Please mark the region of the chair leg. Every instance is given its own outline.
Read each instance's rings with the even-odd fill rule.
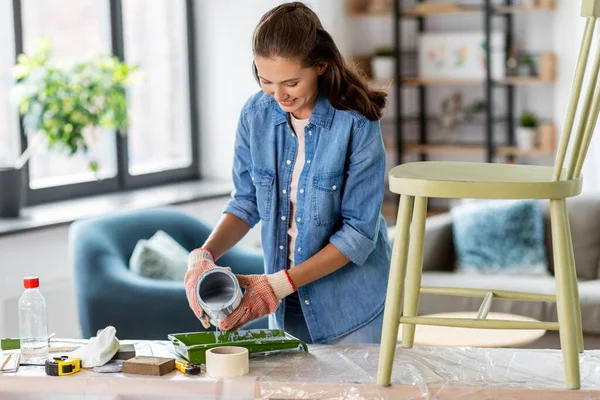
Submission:
[[[552,235],[555,270],[556,286],[556,294],[559,328],[560,340],[563,356],[564,367],[567,386],[570,389],[578,389],[580,386],[580,376],[578,346],[578,340],[576,328],[575,316],[573,312],[574,308],[574,299],[569,271],[569,253],[566,209],[562,203],[565,200],[551,200],[550,202]]]
[[[418,308],[420,292],[423,261],[423,252],[425,227],[427,212],[427,197],[416,197],[415,201],[413,217],[410,232],[410,238],[405,285],[405,296],[403,312],[403,316],[416,316],[418,312]],[[409,348],[413,347],[416,327],[416,324],[402,324],[402,347]]]
[[[574,311],[576,327],[576,331],[578,340],[578,352],[583,353],[584,349],[584,345],[582,327],[582,322],[580,301],[577,277],[571,232],[570,223],[568,216],[567,203],[563,199],[562,203],[566,220],[566,224],[567,240],[569,256],[569,271],[571,290],[574,302]]]
[[[391,376],[397,341],[402,302],[409,241],[409,230],[411,221],[414,202],[414,196],[401,196],[397,219],[396,230],[396,235],[394,240],[391,261],[384,315],[379,361],[377,383],[386,386],[391,384]]]

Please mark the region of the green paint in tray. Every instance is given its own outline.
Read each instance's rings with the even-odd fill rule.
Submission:
[[[281,330],[271,329],[255,329],[251,330],[243,330],[228,332],[200,332],[169,334],[168,337],[177,353],[189,362],[197,364],[205,364],[205,353],[209,348],[228,346],[237,346],[247,348],[250,354],[269,352],[297,350],[308,351],[307,345],[305,343],[291,335]]]

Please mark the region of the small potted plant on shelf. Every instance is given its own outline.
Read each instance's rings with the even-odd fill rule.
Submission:
[[[129,122],[127,110],[126,88],[138,80],[137,66],[131,66],[110,55],[100,56],[71,63],[61,63],[51,59],[51,41],[42,38],[38,47],[32,54],[19,56],[13,72],[17,80],[13,95],[22,119],[24,130],[29,140],[27,149],[19,156],[14,164],[0,167],[0,218],[19,216],[23,198],[23,167],[32,155],[43,146],[72,155],[79,152],[86,154],[98,134],[118,131],[124,134]],[[89,166],[92,171],[98,172],[99,166],[96,160],[90,159]]]
[[[394,77],[395,65],[395,52],[393,48],[389,47],[380,47],[375,49],[371,67],[372,73],[374,79],[391,79]]]
[[[525,150],[529,150],[534,148],[535,142],[536,132],[538,124],[538,120],[537,116],[533,113],[529,111],[522,111],[519,121],[519,126],[516,133],[516,140],[518,148]]]
[[[522,53],[519,65],[520,76],[528,76],[532,77],[537,75],[537,70],[535,61],[533,55],[529,53]]]

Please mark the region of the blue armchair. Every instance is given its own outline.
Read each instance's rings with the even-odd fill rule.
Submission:
[[[70,226],[69,237],[70,258],[73,265],[76,296],[81,328],[84,337],[88,338],[95,335],[98,330],[110,325],[115,326],[119,339],[166,339],[168,333],[193,332],[205,330],[189,308],[183,282],[163,281],[138,276],[129,270],[129,260],[138,240],[144,238],[148,239],[159,230],[163,230],[189,251],[201,245],[210,233],[210,228],[198,220],[176,209],[162,208],[131,212],[75,222]],[[219,260],[219,265],[230,266],[234,273],[249,274],[263,273],[263,257],[259,253],[235,247]],[[246,325],[246,329],[268,327],[267,317]]]

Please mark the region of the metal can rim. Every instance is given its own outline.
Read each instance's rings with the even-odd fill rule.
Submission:
[[[195,289],[196,298],[202,308],[206,310],[210,307],[204,302],[200,296],[200,287],[204,279],[212,274],[217,273],[223,273],[227,275],[230,279],[234,286],[234,293],[240,293],[240,288],[239,283],[234,273],[225,268],[220,267],[218,268],[214,268],[207,271],[200,276],[196,284],[196,291]],[[241,299],[237,298],[241,296],[234,295],[228,302],[223,304],[223,309],[229,308],[233,306],[233,309],[237,308]],[[220,310],[210,310],[218,312]]]

